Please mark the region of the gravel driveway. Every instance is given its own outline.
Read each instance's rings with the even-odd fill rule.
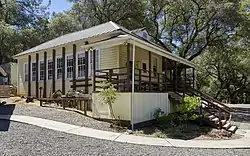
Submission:
[[[97,129],[109,131],[115,131],[115,129],[110,128],[110,123],[99,121],[92,118],[88,117],[85,116],[72,111],[65,110],[57,108],[42,107],[33,105],[26,104],[19,104],[13,105],[12,104],[8,105],[0,106],[0,114],[9,114],[22,115],[36,117],[62,122],[80,126],[82,126]]]
[[[15,122],[11,122],[8,131],[0,131],[0,155],[3,156],[15,155],[22,156],[31,156],[35,155],[38,156],[43,155],[41,156],[72,155],[115,155],[113,156],[122,155],[126,156],[131,155],[145,155],[184,156],[203,156],[201,155],[212,156],[214,155],[219,156],[246,156],[250,155],[250,149],[201,149],[179,148],[168,147],[148,146],[138,145],[108,141],[73,135],[46,129],[31,125],[24,124]],[[5,124],[9,121],[0,120],[0,126]]]

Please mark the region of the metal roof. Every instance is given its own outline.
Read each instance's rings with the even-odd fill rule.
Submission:
[[[88,38],[116,31],[117,30],[121,29],[118,25],[111,21],[106,23],[92,27],[84,30],[64,35],[61,36],[46,42],[41,44],[37,46],[20,53],[14,56],[15,57],[16,57],[27,54],[43,50],[65,44],[72,42],[77,41]]]
[[[41,44],[28,50],[27,50],[16,55],[13,57],[18,57],[23,55],[28,54],[39,51],[44,50],[62,45],[76,41],[77,41],[90,38],[91,37],[93,37],[105,34],[114,32],[119,30],[140,40],[151,45],[159,48],[163,51],[167,53],[167,54],[185,62],[188,62],[192,64],[193,66],[193,63],[192,62],[173,54],[168,52],[168,51],[161,46],[143,38],[135,34],[137,33],[134,32],[143,30],[144,28],[133,30],[131,31],[122,26],[119,25],[111,21],[100,25],[99,25],[80,31],[64,35]]]

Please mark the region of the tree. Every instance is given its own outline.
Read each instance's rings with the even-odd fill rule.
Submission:
[[[70,1],[75,3],[74,4],[72,8],[72,12],[77,16],[80,23],[82,23],[83,27],[89,27],[110,21],[112,21],[121,25],[129,29],[134,29],[139,27],[143,27],[142,22],[144,18],[144,12],[146,4],[145,1],[137,0],[118,0],[120,1],[114,0],[72,0]]]
[[[226,100],[230,103],[241,103],[245,101],[243,97],[246,92],[250,90],[250,66],[249,68],[250,60],[250,49],[239,43],[230,44],[230,46],[224,47],[221,46],[210,48],[208,52],[201,56],[201,57],[197,62],[199,66],[198,81],[199,88],[203,91],[208,93],[221,100]]]
[[[51,21],[48,25],[49,35],[54,38],[69,33],[77,31],[82,29],[81,23],[76,19],[74,14],[70,11],[67,12],[55,14],[52,16],[52,20]]]
[[[228,0],[223,1],[213,0],[149,0],[147,7],[146,14],[145,24],[144,24],[153,40],[165,48],[170,52],[178,55],[191,61],[205,51],[207,47],[215,45],[218,43],[229,39],[233,36],[237,34],[236,28],[240,25],[241,22],[245,20],[239,12],[241,0],[234,0],[236,1]]]
[[[47,32],[47,25],[49,17],[48,11],[49,4],[45,6],[42,4],[42,0],[0,0],[0,58],[1,56],[0,64],[5,63],[12,60],[13,55],[33,47],[41,43],[46,41],[48,39]]]

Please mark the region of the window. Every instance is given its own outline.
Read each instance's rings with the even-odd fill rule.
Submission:
[[[85,65],[85,53],[80,53],[82,54],[78,54],[78,77],[84,77],[85,75],[86,66]]]
[[[89,76],[93,76],[93,53],[92,50],[89,54]],[[96,54],[95,58],[96,57],[95,59],[96,63],[95,61],[96,69],[97,70],[101,69],[100,68],[100,50],[98,50],[100,49],[96,50]]]
[[[33,63],[32,64],[32,81],[36,81],[36,62],[35,62]]]
[[[67,71],[67,78],[72,78],[73,76],[73,56],[71,55],[69,56],[67,56],[67,63],[66,61],[67,65],[66,63]]]
[[[153,71],[155,77],[157,74],[157,58],[155,56],[153,59]]]
[[[142,63],[143,72],[146,73],[147,71],[147,67],[146,63]]]
[[[44,61],[40,61],[40,80],[44,80]]]
[[[24,80],[27,81],[28,81],[28,64],[26,62],[24,65]]]
[[[53,62],[51,58],[49,61],[48,59],[48,80],[51,80],[53,77]]]
[[[57,79],[61,79],[62,77],[62,71],[63,63],[62,65],[63,61],[62,58],[57,58]]]

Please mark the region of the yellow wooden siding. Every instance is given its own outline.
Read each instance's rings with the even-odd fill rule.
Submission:
[[[118,46],[114,46],[116,47],[112,47],[103,49],[100,50],[100,69],[104,69],[115,68],[119,67],[119,63],[118,65],[119,60],[118,57],[119,48]]]
[[[141,69],[142,69],[142,64],[146,62],[147,70],[151,69],[152,72],[153,70],[153,58],[156,57],[157,59],[157,72],[160,73],[162,72],[162,57],[160,55],[154,54],[152,53],[151,63],[152,65],[150,69],[149,66],[149,52],[146,50],[139,47],[136,47],[135,52],[135,67]],[[125,67],[127,62],[127,46],[125,45],[120,45],[119,48],[119,63],[120,67]],[[132,45],[130,48],[130,60],[132,60]]]
[[[100,49],[100,67],[101,69],[112,68],[116,68],[120,66],[118,65],[119,59],[119,46],[115,46],[115,47]],[[24,63],[28,63],[28,55],[23,55],[25,56],[20,56],[18,60],[19,81],[18,86],[18,94],[23,95],[27,95],[28,93],[28,82],[24,82]],[[52,59],[52,53],[53,49],[46,49],[48,50],[40,51],[39,54],[39,63],[44,60],[44,51],[48,52],[47,53],[47,60]],[[73,44],[67,44],[69,45],[65,45],[66,51],[65,53],[67,58],[68,55],[72,55],[73,51]],[[52,92],[52,80],[47,80],[47,97],[51,96]],[[66,92],[70,90],[71,88],[69,87],[73,84],[69,81],[73,79],[71,78],[66,78],[65,81],[65,88]],[[62,79],[57,79],[57,76],[56,79],[55,90],[62,90]],[[32,80],[31,85],[31,96],[35,96],[36,92],[36,84]],[[56,52],[56,58],[62,56],[62,47],[59,47],[55,48]],[[77,53],[83,52],[86,51],[80,47],[84,44],[83,43],[79,43],[76,45],[77,49]],[[36,54],[34,53],[32,54],[31,55],[31,62],[35,62],[36,60]],[[39,79],[39,87],[44,87],[43,85],[43,81],[40,81],[40,76]],[[92,87],[90,87],[88,91],[92,91]],[[85,88],[78,88],[80,90]],[[47,75],[48,77],[48,72]]]

